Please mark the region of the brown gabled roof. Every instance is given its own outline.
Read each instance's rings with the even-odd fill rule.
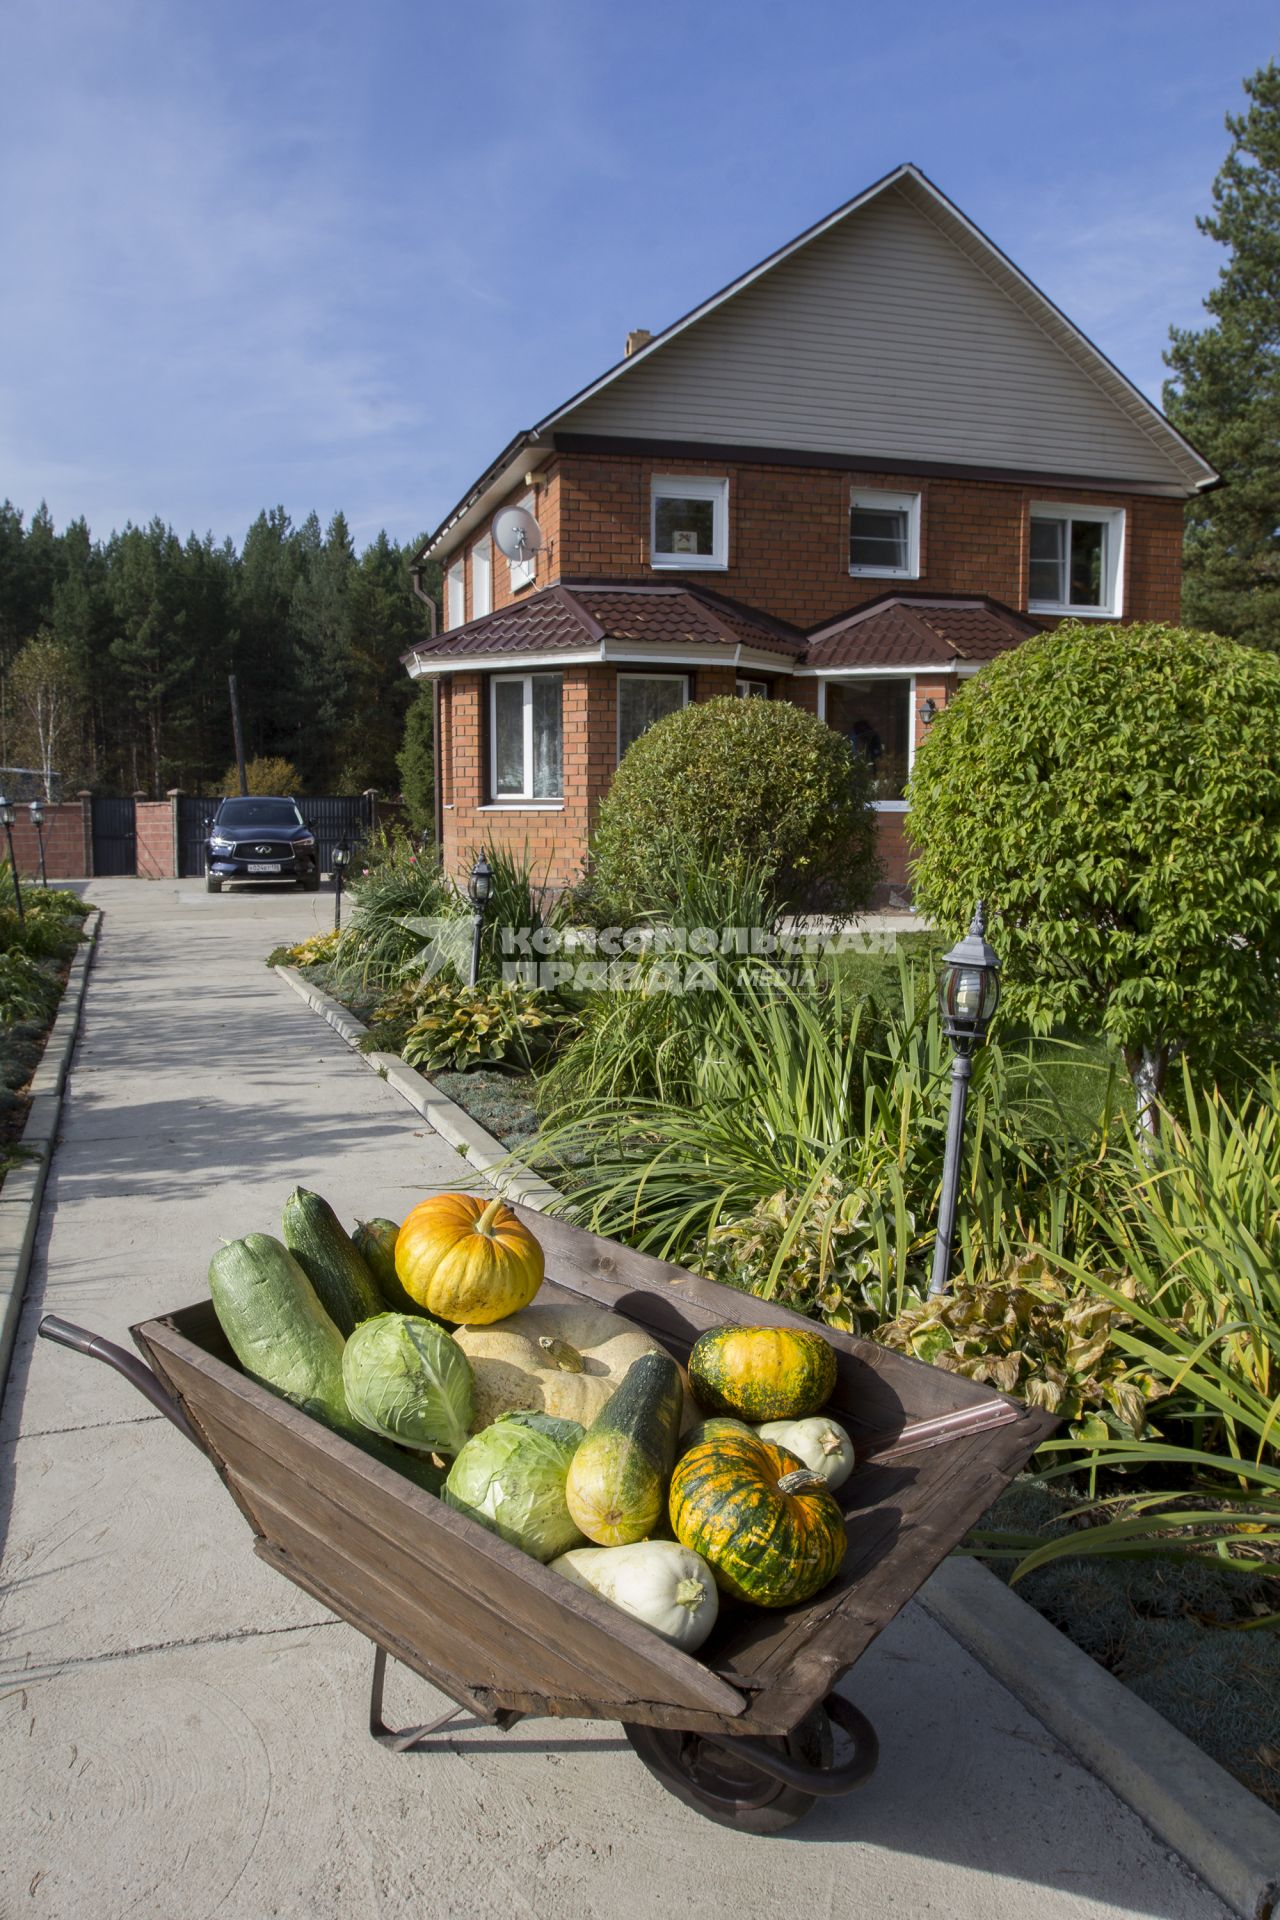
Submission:
[[[905,669],[926,666],[978,664],[1014,647],[1041,629],[1037,622],[986,596],[925,596],[890,594],[810,631],[803,665],[813,668],[901,666]]]
[[[654,647],[713,649],[732,656],[740,646],[777,654],[791,663],[802,657],[805,642],[799,629],[703,590],[679,585],[572,582],[549,586],[484,617],[419,642],[403,656],[405,662],[507,654],[542,655],[596,650],[608,642]]]

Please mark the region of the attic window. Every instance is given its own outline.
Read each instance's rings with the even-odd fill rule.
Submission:
[[[919,494],[895,493],[857,488],[851,495],[849,566],[850,575],[892,578],[916,578],[919,573]]]
[[[1117,614],[1121,611],[1119,587],[1124,525],[1123,509],[1099,509],[1033,503],[1031,510],[1029,570],[1029,609],[1038,612]]]
[[[684,570],[726,569],[728,562],[728,478],[704,479],[687,476],[655,476],[652,482],[651,505],[651,566]]]

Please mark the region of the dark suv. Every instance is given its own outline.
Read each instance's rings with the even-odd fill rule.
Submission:
[[[319,854],[315,832],[291,797],[224,797],[209,826],[205,843],[206,885],[209,893],[217,893],[230,881],[291,880],[306,890],[317,891],[320,884]]]

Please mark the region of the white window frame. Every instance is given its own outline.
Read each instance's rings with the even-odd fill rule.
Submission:
[[[1028,526],[1028,611],[1073,616],[1097,616],[1118,617],[1122,612],[1126,514],[1123,508],[1088,507],[1069,503],[1036,501],[1030,504]],[[1074,604],[1069,602],[1035,600],[1030,597],[1030,522],[1038,519],[1066,521],[1067,525],[1066,567],[1069,577],[1070,563],[1071,523],[1076,521],[1100,524],[1105,528],[1103,577],[1104,591],[1102,603],[1095,605]]]
[[[728,515],[729,479],[674,474],[670,475],[654,475],[651,481],[651,498],[649,540],[651,567],[656,570],[728,570]],[[660,500],[669,498],[707,500],[713,502],[713,550],[711,554],[659,554],[656,544],[656,526],[657,506]]]
[[[534,583],[536,578],[536,551],[522,561],[510,560],[509,565],[509,589],[513,594]],[[530,491],[515,504],[532,515],[536,504],[534,491]]]
[[[917,676],[896,672],[879,676],[860,676],[853,674],[836,674],[819,678],[817,693],[817,717],[827,725],[827,685],[874,685],[876,680],[886,678],[907,679],[909,683],[909,701],[907,747],[907,777],[909,782],[913,771],[916,754]],[[909,810],[909,802],[903,800],[872,800],[869,804],[874,812],[889,814],[906,814]]]
[[[852,537],[851,519],[854,510],[861,507],[868,510],[907,512],[907,566],[900,568],[880,566],[855,565],[850,557],[848,571],[852,577],[914,579],[919,577],[920,527],[921,494],[852,487],[849,501],[849,523],[846,536],[846,548],[850,545]]]
[[[619,672],[617,677],[619,692],[616,702],[615,751],[615,764],[620,763],[623,753],[621,738],[621,706],[620,689],[622,681],[656,681],[679,682],[682,688],[681,710],[690,703],[690,676],[686,673]]]
[[[489,790],[491,806],[552,806],[563,803],[564,766],[563,693],[563,675],[559,673],[492,674],[489,679]],[[555,679],[561,686],[561,791],[558,795],[534,796],[531,788],[533,764],[533,683],[534,679]],[[523,686],[522,719],[523,786],[519,794],[498,791],[496,700],[496,689],[499,683],[517,683]]]
[[[768,680],[760,677],[740,677],[736,680],[735,689],[737,697],[761,697],[766,699],[771,697],[771,687]],[[758,693],[753,691],[759,689]]]
[[[480,618],[493,611],[492,574],[492,538],[487,535],[473,546],[471,558],[472,572],[472,619]]]
[[[460,556],[448,568],[446,576],[446,629],[452,629],[465,624],[465,557]]]

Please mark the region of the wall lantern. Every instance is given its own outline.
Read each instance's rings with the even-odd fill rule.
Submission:
[[[944,1030],[953,1048],[952,1083],[938,1221],[930,1289],[931,1295],[947,1292],[956,1216],[965,1116],[973,1053],[985,1038],[1000,997],[999,958],[985,939],[985,910],[979,901],[967,935],[944,956],[939,986],[939,1000]]]
[[[918,709],[918,715],[921,725],[926,729],[931,726],[941,709],[932,697],[927,697]]]

